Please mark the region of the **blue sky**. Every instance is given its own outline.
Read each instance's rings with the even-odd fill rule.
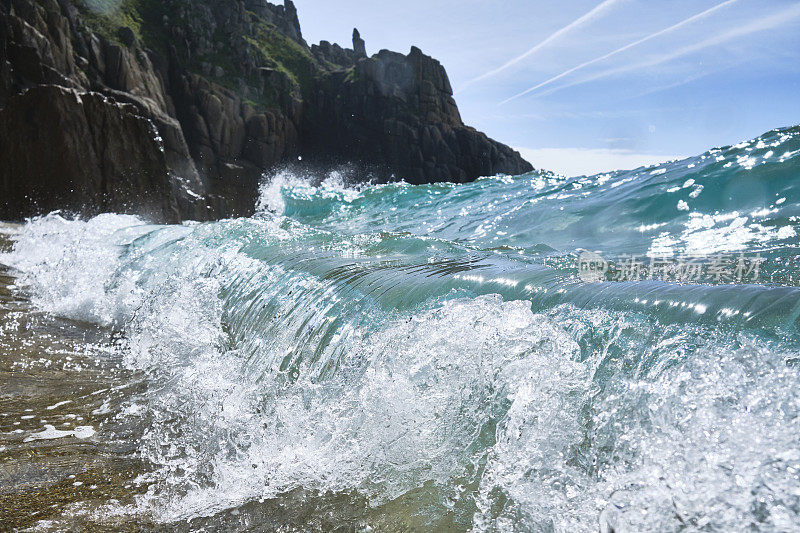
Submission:
[[[295,0],[305,39],[313,44],[323,39],[350,46],[352,27],[358,27],[371,55],[384,47],[406,53],[413,44],[442,62],[447,69],[465,122],[520,150],[536,166],[568,174],[591,173],[698,154],[711,147],[735,143],[776,127],[800,124],[800,0],[505,0],[408,0],[401,2]]]

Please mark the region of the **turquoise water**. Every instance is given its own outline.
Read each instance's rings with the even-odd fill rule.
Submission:
[[[146,427],[137,452],[155,467],[136,509],[166,523],[212,514],[280,496],[298,488],[319,493],[356,493],[377,510],[402,499],[418,525],[447,523],[456,530],[549,531],[790,531],[800,524],[800,373],[799,316],[800,128],[790,128],[682,161],[589,177],[566,178],[543,172],[481,179],[471,184],[347,186],[337,178],[277,174],[264,184],[256,217],[212,223],[154,227],[132,216],[108,214],[81,221],[56,213],[30,221],[14,233],[15,248],[0,260],[11,267],[37,307],[57,315],[118,330],[125,365],[148,376],[148,392],[132,397],[122,417],[138,417]],[[588,258],[599,270],[586,275]]]

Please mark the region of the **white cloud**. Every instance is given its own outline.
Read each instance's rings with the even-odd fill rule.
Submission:
[[[663,155],[636,153],[628,150],[614,149],[556,148],[542,148],[538,149],[524,148],[516,148],[526,160],[530,162],[536,168],[553,171],[566,176],[590,175],[617,170],[626,170],[683,158],[683,156],[673,155]]]

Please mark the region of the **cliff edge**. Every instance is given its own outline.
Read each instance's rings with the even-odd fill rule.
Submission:
[[[444,67],[414,47],[407,56],[384,50],[368,58],[365,40],[354,30],[352,50],[326,42],[310,46],[304,40],[292,0],[279,7],[262,0],[118,0],[0,0],[0,219],[15,220],[59,208],[89,215],[105,211],[136,213],[157,221],[204,220],[252,214],[262,173],[302,157],[305,164],[325,166],[356,163],[371,178],[384,181],[403,179],[413,183],[440,181],[466,182],[484,175],[524,173],[533,169],[518,153],[462,123]]]

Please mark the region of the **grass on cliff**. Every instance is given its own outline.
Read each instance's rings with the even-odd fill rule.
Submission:
[[[279,32],[276,27],[259,19],[256,28],[256,38],[245,37],[249,44],[261,53],[265,60],[270,63],[272,67],[287,74],[293,82],[300,87],[302,96],[308,95],[311,88],[316,67],[315,62],[309,50]]]
[[[83,19],[91,30],[111,41],[121,45],[120,28],[129,27],[143,45],[165,55],[169,45],[164,19],[171,9],[169,0],[75,0]],[[254,29],[251,34],[241,36],[250,46],[253,53],[258,54],[258,61],[285,74],[296,88],[295,97],[307,97],[310,93],[317,68],[317,63],[307,48],[282,34],[277,28],[252,12],[248,12]],[[242,83],[252,86],[258,85],[257,74],[246,76],[225,51],[230,45],[228,30],[221,26],[210,36],[215,45],[215,52],[202,55],[193,54],[188,64],[182,66],[190,70],[207,75],[207,65],[220,66],[225,75],[208,79],[238,93]],[[279,96],[268,89],[264,94],[256,95],[251,94],[247,102],[256,107],[279,108]],[[186,23],[181,20],[174,20],[176,24]]]
[[[166,38],[161,30],[163,17],[166,13],[164,0],[78,0],[76,4],[81,12],[82,18],[92,30],[109,40],[118,44],[122,44],[119,37],[119,31],[123,26],[131,29],[138,40],[147,46],[158,51],[166,51]]]

